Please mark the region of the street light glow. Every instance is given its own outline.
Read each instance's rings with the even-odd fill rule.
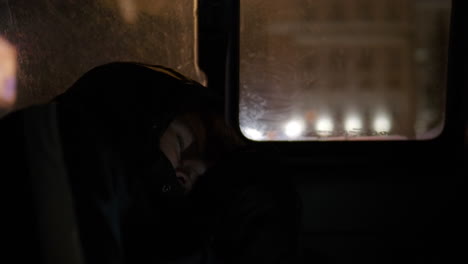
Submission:
[[[390,119],[387,115],[383,114],[379,114],[375,119],[373,124],[374,126],[374,130],[377,132],[389,132],[391,129],[392,124],[391,123]]]
[[[359,132],[361,129],[362,131],[362,122],[361,118],[357,115],[349,115],[345,122],[345,128],[347,132]]]
[[[316,130],[319,135],[323,135],[322,136],[331,134],[334,128],[334,125],[332,121],[329,117],[323,117],[319,118],[316,124]]]
[[[288,122],[285,127],[285,133],[288,137],[292,138],[296,138],[300,136],[304,131],[305,127],[304,122],[299,120],[293,120],[289,122]]]

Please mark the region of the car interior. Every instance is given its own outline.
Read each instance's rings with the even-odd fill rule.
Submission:
[[[165,0],[152,1],[139,0],[0,0],[0,38],[8,41],[15,50],[16,103],[0,111],[0,149],[3,202],[2,218],[7,221],[2,227],[4,260],[13,259],[14,264],[32,260],[36,263],[57,263],[84,264],[66,164],[63,159],[55,104],[45,104],[62,93],[87,71],[96,66],[115,61],[127,61],[161,65],[174,69],[223,96],[226,110],[225,121],[242,137],[260,146],[270,146],[279,150],[288,170],[302,201],[301,263],[455,263],[464,257],[464,180],[468,155],[467,88],[467,2],[462,0]],[[0,80],[9,57],[3,56],[0,41]],[[0,110],[4,88],[0,82]]]

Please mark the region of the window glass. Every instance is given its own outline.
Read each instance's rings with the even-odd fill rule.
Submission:
[[[239,121],[243,134],[250,139],[259,141],[344,140],[389,140],[430,139],[438,136],[443,128],[446,86],[445,82],[451,0],[241,0],[240,35],[240,90]]]
[[[163,65],[177,70],[187,76],[204,83],[204,78],[196,68],[195,47],[195,26],[194,5],[195,1],[185,0],[76,0],[0,0],[0,36],[7,40],[15,46],[18,53],[18,95],[17,108],[47,101],[62,92],[87,71],[96,66],[115,61],[131,61]]]

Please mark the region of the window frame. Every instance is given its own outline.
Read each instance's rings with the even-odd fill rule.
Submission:
[[[326,160],[333,159],[361,161],[372,161],[377,163],[395,160],[438,162],[452,159],[453,155],[463,148],[464,132],[464,122],[462,112],[462,100],[466,100],[463,96],[463,89],[467,81],[466,75],[463,70],[467,68],[466,52],[463,47],[468,46],[463,31],[463,25],[468,24],[465,12],[468,12],[466,5],[463,0],[452,0],[447,70],[446,104],[444,126],[442,133],[434,139],[426,140],[417,140],[395,141],[386,140],[372,141],[290,141],[273,141],[251,142],[260,146],[265,145],[274,146],[289,157],[298,160],[322,159]],[[226,54],[223,68],[225,73],[224,80],[225,90],[221,93],[225,94],[226,119],[229,125],[244,139],[251,141],[242,134],[239,125],[239,70],[240,58],[239,53],[240,47],[240,1],[236,0],[226,1],[229,8],[229,14],[226,19],[232,19],[225,24],[227,28],[225,33],[227,38],[226,49]],[[211,75],[207,74],[209,80]]]

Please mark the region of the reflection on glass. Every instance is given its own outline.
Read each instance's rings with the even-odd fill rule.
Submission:
[[[257,140],[363,140],[426,139],[436,137],[442,129],[444,119],[445,73],[451,0],[303,0],[241,0],[240,65],[240,104],[239,121],[241,126],[261,128],[265,136]],[[297,123],[289,124],[290,120],[305,120],[300,127]]]

